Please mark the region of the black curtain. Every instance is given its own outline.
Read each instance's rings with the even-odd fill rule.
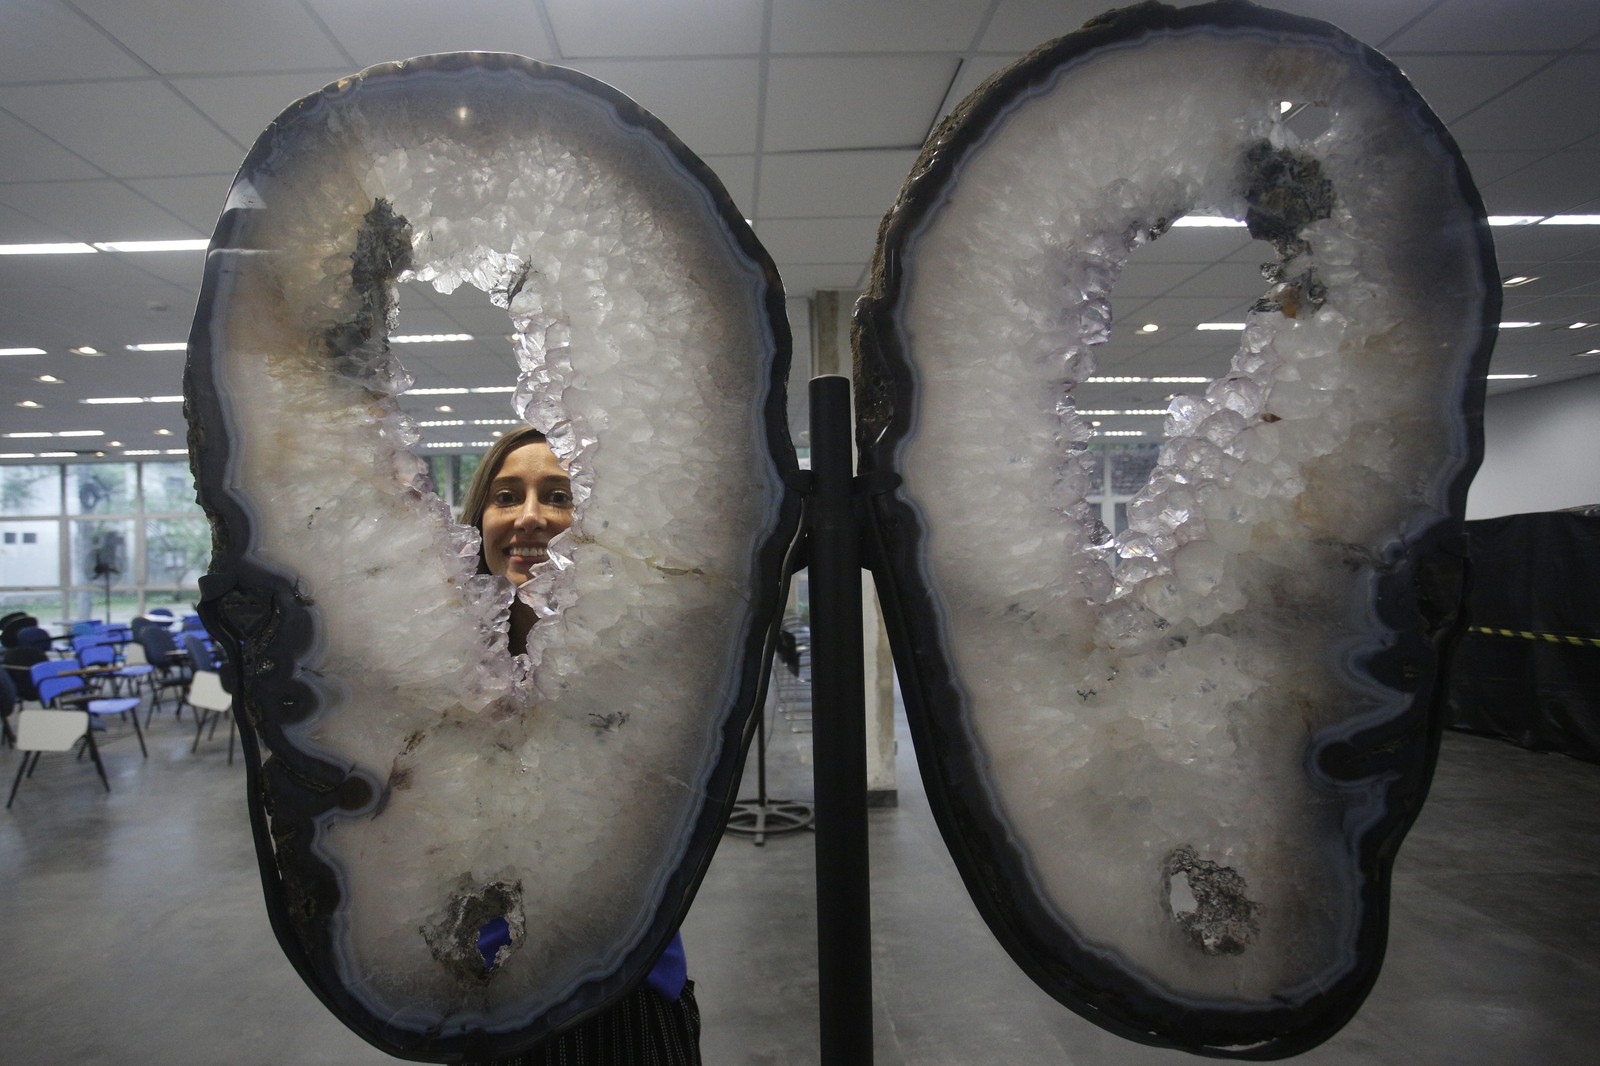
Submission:
[[[1471,563],[1468,605],[1470,627],[1453,660],[1447,698],[1448,726],[1503,737],[1529,749],[1561,752],[1600,763],[1600,514],[1563,512],[1528,514],[1467,522]]]

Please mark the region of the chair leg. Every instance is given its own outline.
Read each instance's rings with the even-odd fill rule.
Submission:
[[[196,754],[206,720],[209,716],[210,712],[202,712],[196,708],[197,727],[194,741],[192,745],[191,752]]]
[[[28,766],[30,754],[36,756],[38,753],[24,753],[22,761],[10,792],[6,806],[9,810],[13,802],[21,781]]]
[[[135,707],[131,714],[133,724],[139,743],[143,757],[148,760],[148,753],[140,724],[138,720],[137,707]]]
[[[234,751],[234,742],[237,729],[236,723],[230,713],[230,726],[228,756],[228,765],[232,766]]]
[[[88,749],[107,793],[111,791],[107,775],[91,730],[88,734]]]

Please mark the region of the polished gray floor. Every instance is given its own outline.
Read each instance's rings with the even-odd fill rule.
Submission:
[[[190,753],[191,729],[167,715],[152,727],[150,760],[142,761],[130,732],[115,726],[104,750],[114,792],[105,795],[88,765],[47,755],[0,822],[0,1061],[10,1064],[354,1064],[393,1061],[344,1029],[303,986],[275,945],[261,902],[243,800],[243,766],[228,767],[222,736]],[[1430,802],[1399,856],[1389,960],[1367,1004],[1343,1031],[1297,1061],[1326,1066],[1377,1064],[1560,1066],[1600,1062],[1600,767],[1476,737],[1448,735]],[[1200,1060],[1121,1041],[1080,1019],[1035,989],[997,946],[972,908],[938,837],[918,781],[909,743],[901,739],[899,807],[871,812],[876,1062],[884,1066],[1000,1063],[1159,1066]],[[803,831],[754,846],[746,837],[726,837],[683,932],[705,1017],[704,1054],[709,1066],[817,1063],[813,838]],[[810,738],[779,718],[773,734],[773,791],[802,799],[810,796]],[[0,754],[0,779],[8,789],[19,757]]]

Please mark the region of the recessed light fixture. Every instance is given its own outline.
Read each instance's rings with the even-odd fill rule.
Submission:
[[[1578,321],[1568,325],[1566,328],[1571,330],[1582,329],[1593,327],[1596,323],[1582,321]]]
[[[449,413],[453,412],[453,407],[448,404],[440,404],[435,409],[436,411],[442,413]]]
[[[94,242],[93,247],[101,251],[122,252],[141,252],[206,250],[209,245],[209,240],[202,238],[190,239],[102,242]]]
[[[1147,323],[1139,327],[1138,332],[1142,334],[1152,334],[1159,331],[1161,327],[1155,323]]]
[[[174,433],[172,430],[165,428],[159,428],[153,431],[155,435],[166,436],[170,436]]]
[[[1575,357],[1590,357],[1600,355],[1600,348],[1579,352],[1573,353]]]
[[[1293,109],[1294,105],[1292,101],[1284,100],[1279,103],[1280,114],[1287,113]]]
[[[1215,216],[1193,215],[1186,215],[1174,220],[1171,224],[1172,228],[1245,228],[1246,222],[1242,220]]]
[[[1518,287],[1540,279],[1538,276],[1521,275],[1513,275],[1502,278],[1502,285],[1507,288]]]
[[[56,383],[62,383],[62,379],[49,374],[44,374],[36,377],[34,380],[41,383],[53,384]]]
[[[81,346],[70,349],[70,352],[81,356],[103,356],[105,353],[91,346]]]
[[[97,250],[87,243],[75,242],[61,243],[0,244],[0,255],[84,254],[94,254]]]
[[[0,348],[0,356],[10,356],[43,355],[48,353],[43,349],[33,347],[17,347],[13,348]]]
[[[107,441],[107,447],[113,447],[120,448],[124,447],[123,442],[117,440]]]
[[[1098,420],[1092,420],[1090,424],[1093,427],[1100,427],[1103,423]]]
[[[17,401],[15,405],[19,407],[28,408],[40,408],[42,405],[36,401],[29,399],[24,399],[26,400]]]
[[[187,347],[187,342],[160,342],[158,343],[146,343],[125,345],[126,350],[142,352],[162,352],[185,351]]]

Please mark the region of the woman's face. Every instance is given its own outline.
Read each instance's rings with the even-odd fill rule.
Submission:
[[[521,445],[510,452],[492,481],[482,520],[482,549],[489,572],[520,584],[528,580],[535,565],[546,561],[549,540],[572,525],[572,497],[569,477],[545,442],[535,441]]]

